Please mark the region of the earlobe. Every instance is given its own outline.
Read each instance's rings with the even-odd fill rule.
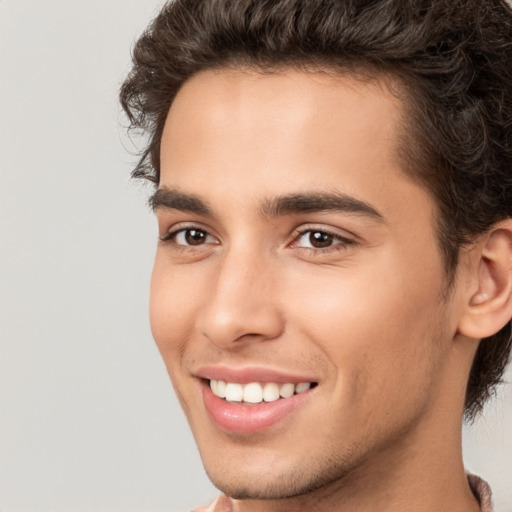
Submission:
[[[472,274],[468,280],[471,284],[468,290],[464,311],[459,322],[459,333],[475,339],[482,339],[493,335],[506,325],[512,316],[512,219],[508,219],[493,226],[470,250],[474,252],[471,259],[474,262],[469,270]]]

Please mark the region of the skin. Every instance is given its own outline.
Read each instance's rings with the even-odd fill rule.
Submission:
[[[180,201],[168,204],[163,193],[155,203],[160,238],[151,284],[151,322],[153,333],[198,445],[206,469],[215,486],[236,499],[236,511],[348,510],[352,511],[475,511],[479,508],[467,484],[462,463],[460,431],[465,388],[477,341],[461,332],[460,325],[467,311],[468,293],[477,291],[477,258],[464,254],[452,292],[447,299],[446,277],[434,227],[435,209],[430,194],[404,174],[396,154],[402,104],[382,83],[364,83],[349,76],[338,77],[288,70],[268,76],[242,70],[201,72],[184,84],[170,109],[162,139],[160,190],[172,190],[199,199],[203,210]],[[247,434],[226,433],[213,423],[205,409],[196,372],[203,366],[221,364],[239,368],[254,366],[313,376],[317,384],[299,408],[266,431]],[[376,213],[343,211],[269,212],[267,206],[283,195],[341,193],[367,205]],[[311,232],[332,233],[325,248],[311,247]],[[186,229],[202,230],[204,243],[187,246]]]

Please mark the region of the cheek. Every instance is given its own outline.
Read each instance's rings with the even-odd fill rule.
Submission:
[[[307,339],[311,339],[325,355],[337,376],[334,386],[338,386],[348,400],[360,398],[363,387],[366,394],[397,396],[409,389],[414,394],[413,388],[419,393],[432,379],[433,358],[438,338],[441,334],[439,287],[441,280],[436,278],[436,270],[425,272],[431,277],[428,283],[403,270],[396,272],[389,271],[390,265],[375,265],[380,271],[376,272],[367,267],[362,272],[356,268],[337,269],[327,272],[317,273],[311,280],[302,272],[302,277],[288,281],[301,284],[296,289],[290,290],[289,310],[294,316],[294,321]]]
[[[150,298],[150,321],[152,333],[159,350],[162,355],[167,366],[177,362],[176,353],[181,352],[189,334],[194,316],[198,292],[202,287],[194,286],[186,272],[177,271],[166,264],[165,258],[157,254],[151,279]]]

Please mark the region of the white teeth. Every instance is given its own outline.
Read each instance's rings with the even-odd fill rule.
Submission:
[[[295,388],[294,384],[290,383],[285,383],[280,386],[280,390],[279,390],[281,398],[288,398],[294,395]]]
[[[251,383],[245,385],[243,391],[243,398],[244,402],[253,403],[258,403],[262,402],[263,398],[263,391],[262,386],[258,383]]]
[[[280,398],[279,392],[279,388],[278,384],[274,383],[267,383],[264,385],[263,392],[263,400],[267,402],[275,401],[276,400]]]
[[[226,394],[226,382],[221,380],[220,380],[218,381],[217,382],[217,391],[216,395],[221,398],[225,398]]]
[[[225,391],[225,397],[227,401],[234,402],[238,402],[242,401],[243,397],[243,388],[241,384],[235,383],[227,383]]]
[[[304,382],[296,384],[290,383],[279,384],[275,383],[269,383],[261,384],[256,382],[245,384],[231,383],[220,380],[212,380],[210,382],[210,387],[214,395],[225,399],[230,402],[242,402],[254,404],[264,402],[271,402],[283,398],[289,398],[294,395],[307,391],[312,385],[308,382]]]

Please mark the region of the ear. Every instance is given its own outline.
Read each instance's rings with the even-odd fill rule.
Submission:
[[[458,332],[471,338],[480,339],[490,336],[496,333],[510,321],[512,314],[512,219],[507,219],[496,224],[469,249],[471,265],[466,269],[470,274],[466,281],[468,285],[464,299],[464,309],[459,321]]]

